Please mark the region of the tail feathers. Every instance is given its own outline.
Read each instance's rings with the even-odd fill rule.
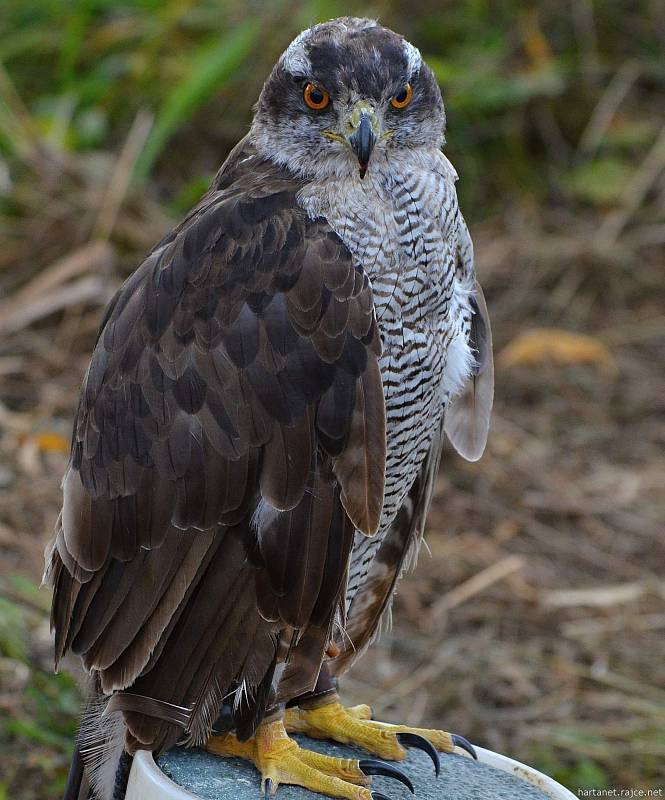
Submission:
[[[116,772],[113,791],[113,800],[124,800],[125,796],[130,772],[133,760],[133,756],[125,751],[122,751]]]
[[[240,741],[245,741],[254,735],[256,728],[263,718],[269,705],[275,700],[275,693],[273,687],[273,679],[277,662],[273,660],[268,670],[254,691],[250,702],[242,703],[242,690],[236,692],[237,705],[234,709],[236,732]]]
[[[106,800],[106,798],[94,793],[86,769],[79,745],[77,743],[70,766],[67,782],[62,800]],[[132,756],[124,751],[120,757],[116,770],[113,786],[109,788],[112,794],[108,795],[108,800],[124,800],[132,763]]]
[[[86,773],[80,749],[77,742],[70,766],[67,782],[64,793],[63,800],[90,800],[91,796],[90,785]]]

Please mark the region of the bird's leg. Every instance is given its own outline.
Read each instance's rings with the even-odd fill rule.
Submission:
[[[280,784],[297,785],[329,796],[351,800],[376,800],[384,796],[372,792],[368,787],[371,782],[370,775],[379,774],[398,779],[413,791],[410,781],[396,768],[372,759],[347,759],[331,757],[302,748],[288,736],[280,712],[260,724],[254,737],[244,742],[239,741],[233,733],[212,736],[206,746],[207,750],[217,755],[239,757],[252,762],[261,773],[261,788],[266,797],[274,795]]]
[[[392,760],[403,760],[406,756],[406,748],[415,747],[426,751],[433,760],[437,774],[439,770],[438,752],[451,753],[460,748],[476,758],[474,747],[463,737],[440,730],[390,724],[373,720],[371,708],[366,705],[344,707],[334,689],[313,693],[298,700],[298,706],[285,710],[284,725],[288,732],[305,734],[313,738],[328,739],[360,747],[377,756]],[[325,679],[324,666],[317,689]]]

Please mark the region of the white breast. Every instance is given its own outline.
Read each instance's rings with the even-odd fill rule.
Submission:
[[[448,398],[458,390],[468,377],[473,358],[468,343],[468,287],[463,285],[456,270],[457,234],[460,217],[454,185],[454,171],[445,157],[438,152],[402,165],[373,158],[364,181],[355,178],[326,182],[324,187],[311,185],[301,192],[300,201],[311,216],[324,216],[371,278],[377,318],[384,349],[380,362],[386,402],[387,426],[387,455],[384,505],[379,532],[371,539],[356,533],[347,594],[348,605],[363,581],[382,538],[395,517],[428,452]]]

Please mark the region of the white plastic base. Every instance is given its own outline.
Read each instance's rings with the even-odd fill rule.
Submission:
[[[134,758],[128,782],[125,800],[190,800],[197,797],[172,781],[159,769],[150,752],[146,751],[138,751]]]
[[[549,796],[554,800],[578,800],[574,794],[550,777],[533,768],[508,757],[474,745],[479,761],[500,770],[510,774],[519,779],[525,781]]]
[[[196,800],[196,796],[174,783],[159,768],[148,751],[139,751],[135,756],[127,787],[126,800]],[[510,774],[516,778],[527,782],[554,800],[577,800],[574,794],[551,778],[534,769],[506,756],[475,746],[479,761]]]

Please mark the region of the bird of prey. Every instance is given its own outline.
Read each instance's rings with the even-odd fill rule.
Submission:
[[[91,684],[65,797],[121,798],[132,754],[141,748],[158,753],[177,744],[205,746],[214,753],[248,758],[257,766],[267,796],[281,784],[295,784],[336,797],[371,800],[371,774],[389,774],[409,784],[401,770],[375,758],[343,760],[312,753],[288,737],[292,731],[357,745],[381,759],[402,760],[409,746],[425,748],[434,760],[458,746],[474,750],[460,735],[373,721],[368,706],[344,707],[336,683],[377,635],[389,611],[397,580],[420,544],[444,437],[467,459],[478,459],[485,447],[493,390],[490,326],[483,296],[475,277],[471,239],[456,198],[456,172],[442,152],[445,117],[440,89],[416,46],[372,20],[345,17],[313,26],[299,35],[280,57],[262,89],[249,132],[230,153],[203,199],[153,250],[121,287],[106,312],[83,385],[74,427],[70,462],[63,481],[63,507],[47,557],[46,577],[53,587],[52,619],[57,663],[69,652],[79,656]]]

